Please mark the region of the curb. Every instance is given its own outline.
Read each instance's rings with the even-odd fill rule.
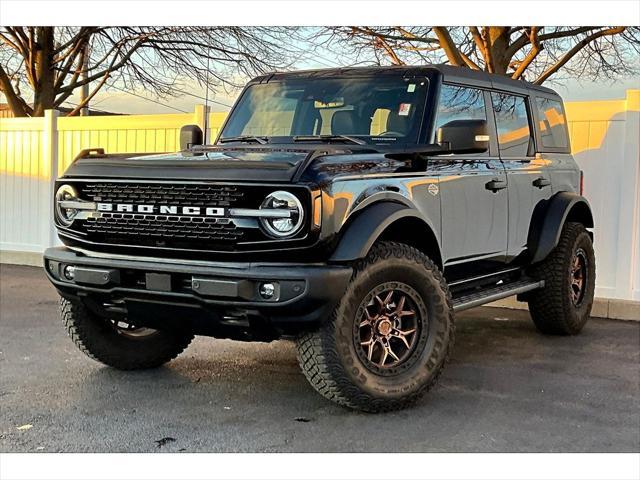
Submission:
[[[632,321],[640,322],[640,302],[636,301],[617,299],[599,298],[595,298],[592,310],[591,317],[619,320]],[[528,310],[527,303],[517,301],[515,296],[490,303],[484,306],[491,307],[504,308],[522,310]]]

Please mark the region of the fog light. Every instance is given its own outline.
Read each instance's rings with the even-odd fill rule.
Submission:
[[[65,278],[69,280],[73,280],[75,276],[75,267],[70,265],[69,265],[65,267],[63,271]]]
[[[265,299],[271,299],[274,297],[276,290],[276,286],[272,283],[262,283],[259,288],[259,292],[261,296]]]

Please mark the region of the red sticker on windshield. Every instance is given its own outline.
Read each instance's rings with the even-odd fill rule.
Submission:
[[[398,115],[401,116],[408,116],[410,111],[411,105],[412,104],[406,103],[401,103],[399,107]]]

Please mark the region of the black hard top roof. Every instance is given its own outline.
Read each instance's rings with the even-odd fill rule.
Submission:
[[[462,83],[481,87],[512,91],[533,90],[542,93],[558,96],[556,92],[551,89],[520,80],[514,80],[503,75],[493,74],[464,67],[458,67],[447,65],[437,65],[433,64],[418,66],[382,66],[360,67],[343,67],[327,69],[305,70],[271,73],[255,78],[252,82],[264,82],[289,78],[315,78],[371,76],[383,76],[390,75],[415,76],[440,74],[445,82]]]

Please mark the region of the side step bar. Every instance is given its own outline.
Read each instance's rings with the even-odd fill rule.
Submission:
[[[468,309],[518,294],[544,287],[544,281],[536,281],[529,279],[522,279],[475,292],[462,295],[453,299],[453,305],[454,311],[462,311]]]

